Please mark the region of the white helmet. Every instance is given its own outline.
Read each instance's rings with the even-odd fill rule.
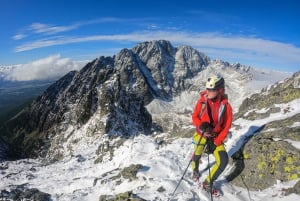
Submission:
[[[225,88],[225,81],[223,77],[219,75],[217,76],[209,77],[206,83],[206,88],[209,89],[216,89]]]

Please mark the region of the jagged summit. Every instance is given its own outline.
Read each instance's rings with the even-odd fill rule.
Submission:
[[[152,118],[144,106],[156,98],[167,100],[189,87],[185,85],[184,80],[189,77],[202,70],[208,63],[208,58],[189,47],[174,48],[169,41],[154,41],[139,44],[131,50],[127,49],[123,49],[119,54],[114,57],[101,57],[89,63],[78,72],[72,71],[63,77],[51,86],[25,110],[13,119],[7,123],[6,128],[2,130],[3,134],[7,141],[17,147],[29,156],[41,156],[56,157],[62,153],[58,153],[57,144],[52,140],[57,138],[62,139],[66,136],[71,135],[75,128],[79,128],[86,124],[95,117],[95,122],[91,125],[89,129],[97,133],[108,133],[120,135],[130,135],[140,133],[150,133],[152,126]],[[49,149],[56,153],[49,154]]]
[[[226,85],[227,91],[238,102],[247,92],[246,87],[241,86],[251,80],[253,74],[249,73],[249,68],[245,68],[239,64],[232,65],[226,62],[218,61],[212,61],[209,57],[189,46],[173,47],[169,41],[159,40],[160,41],[143,42],[130,49],[123,49],[115,57],[100,57],[89,63],[79,71],[72,71],[60,79],[51,86],[27,108],[8,122],[5,127],[1,129],[1,134],[7,142],[18,148],[26,156],[35,157],[39,156],[56,159],[72,153],[72,149],[66,147],[77,147],[70,140],[78,141],[80,137],[73,135],[77,130],[86,129],[87,135],[98,135],[107,134],[121,136],[129,136],[142,133],[149,134],[156,130],[167,132],[172,131],[187,133],[183,128],[191,125],[187,115],[191,111],[198,94],[209,75],[218,73],[223,75],[227,81]],[[168,119],[168,115],[173,115],[175,119],[179,114],[185,114],[185,121],[175,121],[170,124],[165,124]],[[181,106],[173,106],[179,101],[183,102]]]
[[[0,191],[4,198],[11,198],[17,195],[47,196],[54,200],[105,200],[127,195],[129,199],[136,197],[147,200],[168,200],[190,158],[193,144],[191,138],[195,130],[191,123],[191,113],[201,91],[205,88],[207,77],[219,73],[225,78],[226,92],[235,111],[235,120],[225,146],[233,160],[224,173],[226,177],[234,168],[234,164],[244,162],[247,167],[240,165],[230,178],[237,186],[227,183],[222,177],[218,182],[224,193],[224,200],[247,200],[250,194],[254,201],[279,199],[283,197],[281,183],[273,184],[283,178],[295,183],[283,184],[289,187],[288,192],[299,192],[295,179],[298,175],[299,157],[298,132],[299,134],[299,73],[286,80],[282,79],[291,75],[258,70],[238,63],[232,64],[219,60],[212,60],[204,54],[188,46],[173,47],[170,42],[161,40],[141,43],[130,49],[123,49],[117,55],[110,57],[100,57],[89,63],[79,71],[69,72],[50,87],[28,107],[7,122],[0,132],[4,139],[24,154],[25,159],[13,161],[4,160],[0,165],[1,175]],[[194,188],[189,178],[189,169],[186,176],[174,198],[180,200],[202,199],[206,195],[199,193],[199,188]],[[6,159],[9,147],[0,139],[0,157]],[[250,189],[270,187],[267,191],[250,191],[244,188],[244,181],[251,182]],[[209,162],[208,157],[204,155],[201,167],[206,175]],[[244,173],[242,182],[236,177]],[[273,85],[274,80],[283,80]],[[255,134],[246,145],[244,143]],[[263,159],[267,153],[268,159]],[[269,86],[261,91],[262,87]]]

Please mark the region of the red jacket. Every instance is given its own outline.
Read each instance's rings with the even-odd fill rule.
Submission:
[[[200,93],[200,98],[198,101],[192,114],[192,118],[193,124],[194,125],[198,128],[203,122],[208,122],[212,124],[214,128],[212,132],[216,134],[216,136],[213,140],[216,145],[221,145],[227,136],[232,123],[232,108],[228,101],[224,96],[220,95],[215,99],[211,100],[207,98],[207,93],[208,92],[204,91]],[[210,110],[211,118],[212,118],[210,121],[209,112]]]

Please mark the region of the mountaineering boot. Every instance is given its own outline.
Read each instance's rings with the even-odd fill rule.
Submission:
[[[211,193],[214,197],[218,197],[220,194],[218,190],[212,185],[210,185],[210,183],[205,180],[201,185],[202,189],[209,193]]]
[[[194,169],[192,176],[192,178],[194,182],[198,182],[199,180],[200,175],[199,171],[195,170]]]

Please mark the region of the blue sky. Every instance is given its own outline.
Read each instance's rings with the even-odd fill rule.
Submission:
[[[26,64],[29,69],[32,63],[42,63],[49,60],[60,62],[67,60],[70,62],[86,60],[92,60],[100,56],[111,56],[118,53],[122,48],[132,48],[140,42],[163,39],[168,40],[175,46],[182,45],[189,45],[204,53],[213,59],[220,59],[232,63],[236,62],[257,67],[294,72],[300,70],[300,2],[296,0],[259,1],[253,0],[244,1],[230,0],[212,0],[208,1],[198,0],[174,0],[170,1],[158,0],[147,1],[141,0],[104,0],[100,1],[80,0],[0,0],[0,28],[1,32],[0,43],[0,65]]]

